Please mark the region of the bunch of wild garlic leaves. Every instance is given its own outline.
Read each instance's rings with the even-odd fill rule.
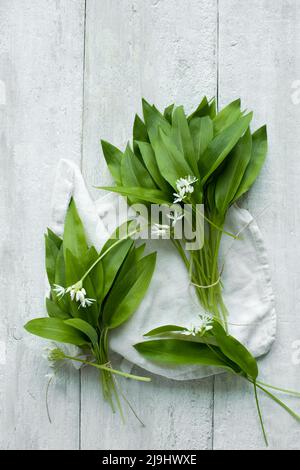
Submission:
[[[249,127],[253,114],[241,111],[240,100],[234,101],[217,114],[215,101],[209,102],[205,97],[198,107],[190,116],[186,116],[182,106],[176,107],[172,105],[166,108],[163,114],[155,107],[143,100],[144,122],[136,114],[133,130],[133,147],[128,144],[124,154],[108,142],[102,141],[102,148],[109,168],[117,186],[105,188],[128,197],[130,203],[159,204],[175,207],[169,232],[172,240],[189,271],[192,284],[205,311],[210,313],[226,327],[227,311],[222,298],[221,270],[218,266],[218,255],[227,212],[230,206],[242,196],[252,186],[262,167],[267,153],[267,134],[265,125],[252,135]],[[198,206],[203,204],[205,228],[203,247],[190,251],[185,250],[185,239],[179,240],[173,236],[175,225],[184,215],[184,204],[191,205],[193,213],[201,217]],[[157,231],[162,234],[167,227],[163,224]],[[235,234],[225,233],[235,239]],[[197,228],[193,220],[193,229]]]
[[[190,278],[205,313],[199,316],[198,324],[188,328],[176,325],[167,325],[148,332],[145,336],[158,337],[135,345],[136,349],[148,359],[169,364],[195,364],[219,367],[242,377],[253,384],[258,411],[265,439],[266,438],[257,396],[257,387],[298,419],[295,413],[265,388],[274,388],[258,381],[258,369],[256,360],[247,349],[227,332],[227,310],[222,298],[222,267],[218,267],[218,256],[222,235],[236,238],[236,234],[225,232],[224,225],[228,208],[250,189],[260,172],[267,154],[267,133],[265,125],[252,134],[250,128],[252,113],[242,112],[240,100],[236,100],[217,113],[215,100],[209,101],[205,97],[194,112],[187,117],[182,106],[169,105],[162,114],[155,106],[143,100],[143,120],[136,114],[133,129],[133,145],[128,144],[124,152],[105,141],[101,142],[105,159],[116,184],[112,187],[100,187],[127,196],[130,204],[138,203],[166,205],[172,209],[170,225],[155,225],[156,234],[162,235],[167,231],[189,272]],[[186,217],[185,204],[190,204],[195,215],[200,204],[204,204],[204,241],[203,246],[191,251],[186,250],[186,240],[174,237],[176,223]],[[193,228],[198,228],[192,220]]]
[[[129,374],[113,369],[110,363],[108,350],[109,342],[109,332],[126,322],[133,314],[142,300],[149,286],[155,266],[156,254],[143,255],[145,245],[136,247],[130,236],[135,232],[125,231],[125,236],[121,237],[121,229],[117,230],[105,244],[99,254],[93,246],[88,246],[84,228],[72,199],[66,217],[63,238],[59,237],[49,229],[45,237],[46,259],[46,270],[51,289],[50,296],[46,298],[47,317],[34,319],[25,324],[25,329],[32,334],[57,342],[74,345],[80,348],[75,356],[67,353],[65,348],[58,346],[49,351],[49,360],[57,370],[67,361],[74,361],[99,369],[104,396],[115,410],[115,403],[121,409],[118,391],[121,390],[116,379],[117,375],[141,381],[149,381],[150,379]]]

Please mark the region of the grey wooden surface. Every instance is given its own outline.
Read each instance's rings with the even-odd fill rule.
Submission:
[[[43,342],[29,336],[22,329],[23,322],[43,311],[45,286],[42,234],[49,220],[51,192],[56,164],[60,158],[66,157],[80,163],[88,186],[111,181],[98,145],[101,137],[123,146],[130,137],[134,113],[140,110],[140,100],[143,96],[161,106],[174,101],[185,104],[188,109],[196,105],[204,93],[210,96],[217,94],[221,105],[240,96],[245,107],[255,110],[255,125],[268,123],[270,146],[268,162],[255,188],[244,202],[258,219],[268,247],[278,315],[278,338],[270,354],[260,361],[261,374],[265,381],[300,389],[300,364],[292,360],[295,345],[300,339],[300,320],[298,314],[300,275],[299,263],[300,219],[298,204],[300,168],[299,150],[300,146],[300,2],[296,0],[190,0],[183,2],[168,0],[0,0],[0,189],[1,244],[0,319],[0,449],[90,449],[254,449],[264,447],[251,390],[240,381],[225,375],[200,381],[179,383],[154,377],[152,383],[143,385],[127,381],[123,386],[146,426],[142,429],[130,414],[126,425],[122,425],[118,416],[113,416],[101,398],[96,376],[92,371],[70,372],[50,392],[49,403],[52,416],[52,425],[48,421],[45,409],[46,363],[41,357]],[[271,449],[296,449],[300,447],[300,425],[267,399],[261,398]],[[287,399],[289,403],[300,410],[299,400]]]

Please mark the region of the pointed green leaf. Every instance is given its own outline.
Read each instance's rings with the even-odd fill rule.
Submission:
[[[107,164],[112,176],[118,185],[121,183],[121,163],[123,155],[123,154],[119,149],[108,142],[101,140],[101,144],[103,152],[103,154]]]
[[[150,175],[148,171],[132,151],[128,145],[124,154],[121,166],[121,170],[122,184],[124,186],[135,187],[140,186],[144,187],[148,189],[156,189],[156,186]],[[130,198],[131,203],[135,202],[134,198]]]
[[[199,166],[200,174],[204,176],[202,180],[203,185],[207,181],[211,174],[215,171],[228,155],[249,126],[252,119],[252,112],[237,121],[215,137],[211,142],[199,162]]]
[[[163,325],[165,326],[158,327],[149,331],[149,332],[143,335],[148,337],[150,336],[154,336],[168,333],[181,332],[187,331],[187,329],[186,328],[174,325]]]
[[[152,253],[138,261],[128,272],[127,276],[122,278],[114,284],[109,294],[103,310],[103,319],[105,326],[111,329],[119,326],[123,323],[128,320],[138,307],[142,300],[149,286],[154,270],[156,258],[156,253]]]
[[[222,353],[221,351],[215,352],[205,344],[191,341],[176,339],[158,339],[143,342],[134,345],[136,350],[149,360],[168,365],[199,365],[220,367],[232,371],[230,363]]]
[[[45,235],[45,256],[46,270],[49,283],[51,285],[54,283],[55,279],[55,272],[56,262],[59,250],[56,244],[49,236]]]
[[[98,335],[96,331],[90,324],[83,320],[78,318],[74,319],[65,320],[65,324],[69,325],[77,330],[78,330],[85,334],[90,340],[94,347],[98,347]]]
[[[176,146],[173,142],[171,138],[167,137],[161,130],[159,136],[154,145],[153,145],[159,170],[162,175],[169,184],[176,190],[176,182],[178,178],[184,177],[188,175],[193,175],[193,172],[187,161],[185,159],[184,155],[178,150]]]
[[[98,323],[98,321],[100,310],[96,300],[91,305],[84,308],[82,307],[78,308],[79,304],[77,302],[78,315],[72,315],[78,317],[84,320],[88,321],[88,323],[96,327]],[[83,286],[87,293],[86,297],[92,299],[97,300],[96,293],[89,274],[83,281]]]
[[[250,130],[248,130],[243,137],[242,137],[234,148],[229,156],[226,160],[224,168],[217,178],[215,190],[215,201],[217,209],[221,214],[225,214],[235,195],[239,187],[244,174],[251,157],[252,141]]]
[[[163,130],[166,133],[170,133],[171,127],[169,123],[159,111],[155,107],[150,105],[147,101],[143,99],[142,102],[144,120],[147,128],[147,130],[151,144],[157,139],[158,133],[159,128]]]
[[[51,340],[60,342],[65,343],[73,344],[79,346],[83,346],[89,342],[88,338],[83,334],[74,328],[70,326],[65,324],[63,320],[56,318],[38,318],[28,322],[24,327],[29,333]]]
[[[157,163],[156,159],[155,154],[152,147],[149,143],[143,142],[137,142],[141,154],[145,165],[156,184],[161,190],[167,193],[169,192],[170,188],[165,179],[161,175]]]
[[[257,363],[255,359],[247,349],[237,340],[233,337],[227,334],[223,327],[216,321],[214,321],[213,330],[212,330],[215,337],[218,345],[221,350],[225,356],[235,363],[249,376],[254,380],[256,380],[258,373],[258,368]]]
[[[206,97],[204,97],[196,109],[188,118],[188,122],[197,117],[201,117],[208,116],[209,114],[210,109],[208,101]]]
[[[216,116],[213,121],[215,136],[221,132],[238,120],[242,115],[241,109],[240,108],[241,104],[241,100],[237,99],[228,105],[219,112]]]
[[[195,118],[190,121],[190,131],[192,136],[195,153],[196,161],[197,159],[197,163],[206,150],[213,138],[213,125],[212,121],[208,115],[202,118]]]
[[[136,113],[133,128],[133,140],[136,141],[149,142],[149,139],[146,126],[139,116]]]
[[[179,149],[188,163],[192,170],[194,175],[199,178],[199,175],[196,157],[195,154],[193,142],[187,120],[184,111],[183,106],[180,106],[175,109],[173,113],[172,128],[172,137],[176,143]]]
[[[257,130],[252,136],[252,151],[251,158],[245,172],[237,192],[234,198],[234,202],[235,201],[248,191],[255,181],[259,174],[265,161],[267,154],[268,147],[267,136],[267,131],[266,126],[264,126]]]
[[[172,104],[170,105],[164,109],[164,117],[171,125],[172,123],[172,115],[174,107],[174,104]]]
[[[92,282],[93,288],[98,303],[100,304],[103,300],[104,280],[104,275],[102,261],[100,260],[93,269],[89,275]],[[84,262],[86,272],[92,265],[100,256],[95,248],[91,246],[86,255],[85,261]]]
[[[84,256],[88,248],[87,244],[83,225],[78,214],[74,200],[72,199],[69,206],[66,216],[65,222],[63,239],[64,255],[68,249],[77,259],[81,259],[82,256]]]
[[[145,189],[141,187],[128,187],[123,186],[119,187],[98,187],[98,189],[102,189],[120,194],[124,196],[133,197],[138,201],[145,201],[150,202],[154,204],[169,204],[170,200],[169,195],[157,189]]]
[[[47,234],[48,238],[50,238],[56,245],[59,250],[60,248],[62,243],[62,239],[58,236],[49,228],[47,230]]]
[[[47,297],[46,298],[46,307],[49,318],[50,317],[62,319],[67,319],[71,317],[70,315],[60,308],[60,306],[55,302]]]
[[[104,281],[103,296],[105,297],[110,289],[119,271],[126,256],[133,244],[133,239],[125,239],[111,249],[106,256],[103,257],[102,261],[104,276]],[[117,239],[111,238],[104,246],[101,252],[102,254],[106,252],[112,245],[116,243]]]

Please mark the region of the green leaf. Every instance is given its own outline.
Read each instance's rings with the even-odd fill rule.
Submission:
[[[167,333],[180,332],[187,331],[187,329],[186,328],[174,325],[163,325],[165,326],[158,327],[149,331],[149,332],[143,335],[144,336],[154,336],[163,334]]]
[[[56,261],[55,270],[55,284],[62,285],[60,286],[64,286],[66,285],[65,274],[65,263],[64,258],[63,245],[62,245],[58,253]]]
[[[46,307],[49,317],[55,318],[66,319],[70,318],[70,315],[60,308],[60,306],[55,302],[47,297],[46,298]]]
[[[149,142],[149,139],[146,126],[139,116],[136,113],[133,128],[133,140],[136,141]]]
[[[194,146],[197,163],[206,150],[213,138],[213,125],[212,121],[209,116],[206,116],[202,118],[195,118],[191,120],[189,126],[190,126],[190,130],[192,137]]]
[[[63,250],[63,246],[62,244],[56,260],[55,275],[55,284],[62,286],[66,286],[65,269],[65,263]],[[65,296],[61,298],[58,297],[52,289],[51,295],[52,293],[52,296],[55,300],[55,302],[68,316],[71,309],[70,301],[70,297],[69,296]]]
[[[158,138],[153,145],[159,170],[162,175],[169,184],[176,190],[176,182],[178,178],[184,177],[188,175],[193,175],[193,172],[187,161],[186,161],[184,156],[178,149],[171,138],[167,137],[160,129]]]
[[[59,250],[60,248],[62,243],[62,239],[58,236],[49,228],[47,230],[47,234],[48,238],[50,238],[56,245]]]
[[[66,284],[67,286],[71,286],[79,281],[85,272],[85,267],[83,262],[85,258],[79,258],[79,259],[68,249],[66,249],[64,254],[65,260],[65,268]]]
[[[150,105],[144,98],[142,101],[142,103],[144,120],[147,128],[147,130],[151,144],[155,141],[158,135],[158,130],[161,129],[168,134],[171,130],[171,126],[167,120],[155,107]]]
[[[213,329],[212,331],[215,338],[219,347],[225,356],[235,363],[249,376],[254,380],[256,380],[258,373],[258,368],[257,363],[255,359],[247,349],[237,340],[233,337],[227,334],[223,327],[216,321],[214,321]]]
[[[108,142],[103,140],[101,140],[101,144],[105,160],[112,175],[117,184],[121,184],[121,163],[123,155],[123,154],[119,149]]]
[[[56,244],[49,236],[45,235],[45,256],[46,270],[49,283],[51,285],[54,283],[55,279],[55,274],[56,260],[58,255],[59,249],[58,249]]]
[[[90,279],[91,279],[97,302],[98,302],[100,305],[103,299],[104,283],[104,278],[103,265],[101,259],[93,269],[89,275]],[[90,248],[86,254],[84,265],[86,272],[92,265],[100,256],[94,246]]]
[[[204,97],[201,102],[196,109],[188,118],[188,122],[197,117],[202,117],[207,116],[209,115],[210,107],[208,101],[206,97]]]
[[[241,118],[236,122],[227,128],[213,139],[199,162],[199,166],[200,174],[204,176],[202,180],[203,185],[207,181],[210,176],[219,166],[224,160],[247,129],[252,119],[252,113],[249,114]]]
[[[170,202],[169,195],[157,189],[145,189],[141,187],[127,187],[123,186],[119,187],[115,186],[116,187],[98,187],[98,189],[102,189],[120,194],[124,196],[129,196],[127,197],[133,196],[137,200],[150,202],[154,204],[169,204]]]
[[[78,310],[78,302],[76,305],[79,313],[73,316],[77,317],[75,318],[79,317],[84,320],[86,320],[92,325],[96,327],[98,323],[99,313],[99,308],[97,302],[93,302],[90,306],[83,308],[84,307],[80,307]],[[90,275],[89,275],[84,279],[83,283],[83,287],[85,288],[87,295],[88,298],[96,299],[96,294]]]
[[[172,126],[172,137],[176,142],[179,149],[188,163],[194,175],[199,178],[199,175],[196,157],[195,154],[193,142],[190,131],[187,119],[184,112],[183,106],[180,106],[175,109],[173,113]]]
[[[216,98],[214,98],[210,101],[209,106],[209,110],[208,115],[212,120],[216,117],[217,111],[217,105]]]
[[[87,337],[80,332],[74,328],[70,326],[65,324],[63,320],[56,318],[38,318],[28,322],[24,327],[29,333],[48,339],[60,342],[72,344],[79,346],[83,346],[89,342]]]
[[[87,244],[84,230],[83,225],[78,214],[74,200],[72,199],[69,206],[66,216],[64,230],[63,240],[64,256],[68,249],[77,259],[81,259],[85,254],[88,248]]]
[[[105,297],[110,289],[117,274],[122,265],[122,264],[128,253],[133,244],[133,239],[124,239],[110,250],[107,255],[103,257],[102,262],[103,267],[104,279],[103,297]],[[102,249],[101,254],[105,253],[105,251],[111,247],[115,242],[116,244],[117,239],[111,238],[106,243]]]
[[[122,186],[133,187],[141,186],[146,188],[152,189],[156,189],[156,186],[150,175],[148,171],[140,161],[137,156],[133,152],[128,145],[123,157],[121,166],[121,170]],[[131,203],[135,203],[137,201],[133,198],[129,198]]]
[[[69,325],[77,330],[78,330],[85,334],[90,340],[94,347],[98,348],[98,339],[99,341],[98,335],[96,331],[90,324],[83,320],[79,318],[72,318],[74,319],[65,320],[65,324]]]
[[[136,350],[149,360],[169,365],[199,365],[220,367],[227,370],[233,371],[229,364],[231,364],[220,351],[217,353],[205,344],[191,341],[176,339],[159,339],[142,342],[134,345]]]
[[[157,186],[164,192],[168,193],[170,189],[169,185],[167,183],[160,173],[152,146],[148,143],[144,142],[137,142],[137,143],[145,165],[148,171],[152,177]]]
[[[224,169],[222,171],[217,177],[215,192],[215,201],[217,209],[224,216],[235,195],[239,187],[244,174],[251,157],[252,141],[250,130],[249,129],[233,149],[230,155],[226,160]]]
[[[125,260],[124,260],[116,278],[116,282],[120,282],[127,277],[128,273],[132,267],[136,265],[139,260],[141,259],[145,248],[145,244],[142,245],[136,248],[134,243],[131,248],[127,254]]]
[[[172,115],[174,107],[174,104],[172,104],[170,105],[164,109],[164,114],[163,114],[165,119],[171,124],[172,124]]]
[[[123,323],[128,320],[138,307],[142,300],[149,286],[154,270],[156,258],[156,253],[152,253],[138,261],[128,272],[127,276],[120,279],[120,281],[115,283],[109,294],[103,310],[103,318],[105,326],[111,329],[119,326]]]
[[[255,181],[259,174],[265,161],[267,153],[268,148],[267,135],[267,130],[266,126],[264,126],[257,130],[252,136],[252,151],[251,158],[245,172],[237,192],[234,198],[234,202],[235,201],[248,191]]]
[[[84,266],[73,254],[68,248],[65,253],[65,260],[66,282],[66,286],[71,286],[76,283],[80,280],[85,271]],[[69,294],[64,296],[62,300],[66,298],[69,300],[70,312],[73,317],[79,317],[85,314],[79,307],[79,304],[75,300],[71,301]]]
[[[240,110],[241,101],[239,98],[228,105],[219,112],[216,116],[213,121],[214,131],[215,135],[220,133],[239,119],[242,115],[241,108]]]

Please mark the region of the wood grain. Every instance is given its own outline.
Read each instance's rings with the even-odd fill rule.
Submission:
[[[270,354],[260,361],[261,379],[279,386],[299,389],[300,369],[295,352],[300,343],[300,321],[298,317],[300,274],[299,264],[300,218],[298,207],[300,166],[299,162],[300,90],[300,3],[296,0],[191,0],[184,2],[173,0],[32,0],[1,0],[0,5],[0,185],[1,189],[0,212],[1,227],[0,234],[0,449],[255,449],[264,447],[251,388],[237,379],[224,375],[200,381],[180,383],[153,376],[151,384],[140,384],[126,380],[120,381],[123,391],[144,423],[143,428],[129,411],[124,425],[102,400],[97,374],[87,370],[82,371],[81,380],[75,371],[67,371],[57,385],[50,390],[49,403],[53,424],[48,423],[45,406],[45,395],[47,363],[40,357],[44,342],[27,335],[22,327],[27,320],[44,312],[44,259],[42,234],[49,220],[51,192],[57,161],[64,156],[80,163],[89,188],[96,197],[100,195],[91,185],[111,182],[99,145],[101,137],[122,148],[130,138],[134,114],[141,111],[141,96],[161,107],[173,101],[184,104],[188,110],[197,104],[204,93],[211,97],[218,92],[221,106],[240,96],[245,107],[255,110],[254,128],[267,122],[270,142],[269,158],[260,178],[244,203],[257,218],[268,247],[278,316],[278,338]],[[299,449],[300,425],[265,397],[260,397],[271,449]],[[286,398],[287,403],[299,411],[299,400]],[[113,357],[115,367],[120,365],[120,357]]]
[[[1,122],[0,181],[1,191],[0,214],[1,223],[0,340],[5,344],[6,356],[0,363],[0,449],[14,449],[77,448],[79,439],[79,375],[67,373],[58,385],[50,391],[49,403],[53,424],[48,423],[45,405],[45,395],[47,363],[41,356],[45,342],[37,340],[23,331],[23,324],[32,317],[44,314],[45,279],[43,233],[49,221],[51,192],[56,164],[60,158],[65,157],[80,161],[81,144],[83,36],[84,2],[79,0],[33,0],[26,2],[15,0],[2,0],[0,4],[0,69],[1,91],[0,118]]]
[[[130,138],[134,114],[141,111],[141,96],[161,107],[174,101],[185,104],[188,110],[199,102],[203,93],[213,96],[216,90],[217,76],[216,47],[217,4],[216,0],[195,0],[183,3],[172,0],[152,0],[148,2],[127,0],[109,1],[87,0],[86,33],[85,98],[83,148],[83,172],[90,188],[93,184],[104,184],[110,180],[104,159],[100,153],[99,140],[103,138],[123,147]],[[206,449],[211,448],[212,408],[212,379],[201,382],[181,384],[156,377],[149,387],[135,383],[125,384],[128,396],[146,424],[142,430],[132,417],[128,418],[127,426],[121,426],[119,416],[112,417],[111,412],[99,396],[99,383],[91,381],[91,373],[83,374],[81,420],[81,448],[93,448],[110,449],[115,448],[144,449],[193,448]]]
[[[256,216],[268,248],[278,319],[278,336],[271,353],[259,362],[262,377],[265,382],[284,387],[299,389],[300,366],[292,362],[293,345],[300,337],[300,323],[298,314],[300,273],[299,268],[299,236],[300,219],[298,207],[299,189],[300,106],[293,103],[293,83],[300,78],[300,34],[298,26],[300,19],[300,4],[295,0],[282,1],[262,0],[247,1],[230,0],[220,3],[219,89],[221,106],[237,97],[242,97],[243,107],[255,111],[254,128],[267,123],[270,147],[267,163],[260,178],[249,195],[246,203],[252,214]],[[226,379],[222,377],[216,377],[215,397],[214,448],[257,448],[264,447],[251,389],[237,380],[230,378]],[[268,399],[262,398],[262,406],[271,448],[299,449],[300,435],[299,424]],[[287,402],[298,408],[297,401],[287,398]]]

